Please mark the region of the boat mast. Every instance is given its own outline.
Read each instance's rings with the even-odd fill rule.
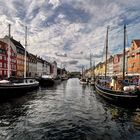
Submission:
[[[95,79],[95,62],[94,60],[93,69],[93,76]]]
[[[60,74],[60,78],[62,78],[62,61],[61,63]]]
[[[126,25],[124,25],[124,42],[123,55],[123,80],[125,80],[125,54],[126,42]]]
[[[108,34],[109,26],[107,27],[106,40],[106,51],[105,64],[105,79],[107,75],[107,60],[108,48]]]
[[[10,44],[11,39],[10,41],[11,35],[11,24],[8,25],[9,29],[9,38],[8,51],[8,78],[10,78],[10,67],[11,69],[10,64],[10,58],[11,52],[10,54],[11,46],[10,48],[11,44],[10,46],[11,42]]]
[[[90,51],[90,69],[92,66],[92,55]]]
[[[83,65],[82,67],[82,75],[81,73],[83,79]]]
[[[27,26],[25,26],[25,50],[24,63],[24,78],[26,78],[26,58],[27,52],[26,54],[27,44]]]

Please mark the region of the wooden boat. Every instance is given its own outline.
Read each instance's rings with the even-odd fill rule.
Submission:
[[[96,90],[99,94],[100,95],[105,99],[110,102],[114,104],[120,105],[123,106],[123,105],[126,106],[127,104],[127,106],[131,105],[129,106],[138,105],[140,102],[140,95],[138,90],[128,91],[118,91],[110,89],[106,87],[102,86],[98,84],[95,84],[95,88]]]
[[[24,82],[11,82],[7,80],[1,80],[0,83],[0,95],[1,99],[9,97],[19,96],[23,94],[34,90],[38,88],[39,86],[39,82],[35,81],[37,80],[31,79],[24,79]]]
[[[106,58],[105,73],[105,77],[104,81],[98,80],[95,85],[95,88],[96,90],[99,94],[100,95],[108,101],[112,102],[111,103],[123,106],[127,106],[131,107],[136,105],[136,106],[140,104],[140,93],[138,92],[140,92],[137,88],[133,88],[130,90],[126,90],[125,92],[125,88],[129,88],[129,86],[126,86],[122,84],[123,90],[122,89],[119,91],[115,89],[115,90],[112,89],[108,86],[106,86],[110,84],[110,81],[107,80],[107,75],[106,77],[107,69],[107,54],[108,42],[106,42]],[[124,45],[123,58],[124,58],[123,61],[123,76],[122,81],[125,81],[125,42],[126,41],[124,40]],[[126,27],[124,25],[124,33],[126,32],[125,31]],[[108,36],[108,27],[107,29],[107,38]],[[112,78],[112,83],[114,83],[113,80],[116,80]],[[124,39],[126,39],[125,38],[125,34],[124,37]],[[107,39],[106,39],[107,41],[109,40]],[[134,87],[136,87],[135,84]]]
[[[82,79],[84,78],[80,79],[80,84],[84,85],[88,84],[87,83],[86,79]]]
[[[95,84],[95,80],[96,79],[92,78],[88,81],[89,85],[94,86]]]
[[[49,86],[47,87],[53,86],[55,82],[54,81],[54,80],[51,75],[42,75],[39,80],[39,82],[40,86],[45,87],[46,87]]]

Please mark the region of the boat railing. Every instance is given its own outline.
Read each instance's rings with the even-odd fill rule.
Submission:
[[[116,91],[125,92],[131,92],[139,90],[137,86],[137,84],[131,83],[125,81],[119,80],[121,79],[116,79],[113,84],[112,86],[111,80],[99,79],[98,78],[97,84],[104,88],[105,89]]]

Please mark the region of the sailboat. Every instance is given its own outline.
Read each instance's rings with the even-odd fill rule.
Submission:
[[[95,62],[94,60],[94,65],[92,67],[92,63],[91,60],[92,62],[91,57],[91,53],[90,56],[90,64],[91,72],[91,76],[89,80],[88,81],[89,85],[94,86],[95,84],[95,74],[94,70],[95,66]]]
[[[0,97],[3,98],[3,97],[6,98],[10,96],[11,97],[15,96],[15,95],[17,96],[27,92],[32,91],[38,88],[39,86],[39,81],[38,83],[35,79],[31,78],[33,79],[29,78],[26,78],[26,55],[27,39],[27,28],[26,26],[25,41],[25,50],[24,65],[24,78],[22,79],[5,80],[1,80],[0,83]],[[8,75],[7,79],[10,79],[10,55],[9,57],[10,51],[10,24],[9,26],[9,37],[8,58]]]
[[[110,79],[107,80],[107,75],[106,77],[107,69],[107,57],[108,41],[108,29],[110,28],[107,28],[106,43],[106,61],[105,65],[106,63],[105,72],[105,79],[103,80],[98,79],[98,80],[95,85],[95,88],[96,90],[99,94],[101,96],[108,101],[114,104],[120,105],[123,106],[131,106],[129,107],[136,105],[138,105],[140,102],[140,96],[139,91],[134,87],[136,86],[132,85],[129,88],[132,90],[126,90],[125,92],[124,88],[126,88],[126,86],[123,86],[123,88],[124,89],[119,91],[117,90],[112,89],[106,85],[111,83]],[[124,58],[123,61],[123,80],[125,80],[125,47],[126,41],[125,37],[126,31],[126,26],[124,26],[124,43],[123,58]]]
[[[39,80],[39,84],[43,87],[47,87],[48,86],[49,87],[54,85],[54,83],[55,83],[53,78],[52,75],[48,74],[44,75],[43,74]]]
[[[82,75],[80,80],[80,84],[85,85],[87,84],[87,80],[84,73],[84,65],[82,68]]]

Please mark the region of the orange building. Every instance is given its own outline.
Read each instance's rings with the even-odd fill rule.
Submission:
[[[131,48],[130,46],[129,52],[127,58],[128,72],[128,74],[140,74],[140,40],[133,40],[131,44]]]

